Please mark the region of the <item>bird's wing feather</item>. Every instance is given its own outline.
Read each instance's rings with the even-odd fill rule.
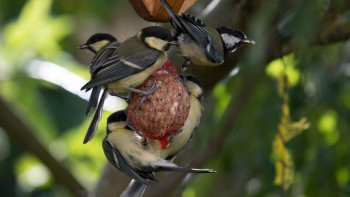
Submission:
[[[170,21],[172,25],[175,30],[180,31],[178,30],[184,31],[186,30],[184,26],[183,27],[183,23],[180,18],[173,10],[170,5],[165,1],[167,0],[160,0],[160,1],[164,7],[167,11],[169,15]]]
[[[148,181],[140,176],[125,160],[122,156],[120,152],[115,148],[112,145],[107,139],[104,139],[103,142],[103,149],[107,158],[112,164],[123,172],[127,174],[134,179],[146,185],[150,185],[149,181]],[[114,160],[116,159],[117,161]]]
[[[214,170],[210,169],[205,169],[187,168],[178,166],[174,163],[170,161],[165,160],[161,160],[156,164],[155,164],[152,166],[156,172],[163,171],[180,171],[184,172],[199,173],[211,173],[215,172]]]
[[[205,50],[207,58],[214,62],[221,62],[223,59],[223,53],[222,51],[222,55],[220,51],[223,49],[215,49],[215,48],[212,43],[217,41],[212,41],[209,33],[205,28],[205,24],[199,19],[191,15],[187,14],[182,14],[182,20],[187,22],[182,23],[187,30],[186,34],[187,33],[192,37],[203,50]]]
[[[185,14],[183,13],[181,18],[184,26],[186,28],[186,32],[184,33],[188,33],[201,47],[206,48],[209,43],[210,45],[210,39],[207,32],[204,28],[205,26],[203,22],[199,19],[195,17],[188,14]]]
[[[112,42],[105,47],[98,51],[91,62],[90,67],[90,73],[92,74],[96,73],[100,68],[101,70],[101,66],[105,66],[98,63],[110,57],[115,53],[117,49],[120,45],[120,43],[118,42]]]
[[[93,88],[88,102],[87,108],[85,114],[86,115],[88,115],[91,110],[91,109],[96,107],[98,103],[98,99],[100,94],[100,92],[102,88],[101,86],[97,86]]]
[[[114,55],[106,59],[99,62],[97,67],[102,68],[96,72],[92,77],[90,81],[82,87],[82,90],[91,88],[96,86],[103,85],[107,83],[125,78],[138,73],[151,66],[155,63],[162,52],[153,49],[147,48],[138,51],[134,53],[130,54],[123,55],[123,54]]]
[[[173,10],[169,4],[164,0],[160,0],[164,7],[167,11],[170,17],[173,28],[179,32],[176,33],[180,33],[179,31],[190,35],[200,46],[205,47],[206,47],[210,40],[206,31],[203,27],[205,27],[205,24],[199,19],[193,16],[186,14],[183,13],[182,16],[177,15]]]
[[[167,11],[170,17],[170,21],[173,27],[176,31],[175,36],[177,36],[182,32],[189,35],[204,51],[208,59],[209,59],[213,62],[221,62],[223,59],[223,55],[217,53],[217,52],[212,44],[211,38],[205,28],[205,24],[199,19],[191,15],[183,13],[181,17],[174,12],[168,3],[164,0],[160,0],[164,7]]]
[[[92,120],[90,124],[86,134],[83,142],[84,144],[88,142],[93,138],[95,133],[96,133],[98,126],[98,124],[101,118],[104,102],[106,98],[107,94],[107,89],[105,89],[101,97],[99,102]]]

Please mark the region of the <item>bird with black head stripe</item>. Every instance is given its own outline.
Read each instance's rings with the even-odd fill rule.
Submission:
[[[186,75],[190,98],[190,108],[188,116],[182,128],[173,136],[169,140],[168,147],[161,149],[159,142],[155,140],[150,140],[143,137],[136,132],[133,132],[128,126],[126,115],[124,111],[117,112],[111,115],[108,119],[108,123],[107,136],[104,140],[103,144],[103,148],[108,159],[113,165],[130,176],[133,180],[125,191],[122,196],[141,196],[144,191],[151,180],[154,180],[154,173],[160,171],[182,171],[194,173],[208,173],[215,172],[214,170],[206,169],[196,169],[179,167],[172,162],[192,139],[200,122],[203,111],[202,103],[203,97],[203,88],[201,83],[192,75]]]
[[[97,50],[97,52],[90,66],[91,80],[80,89],[88,91],[93,89],[93,93],[90,98],[91,102],[87,109],[87,114],[92,107],[96,106],[96,101],[100,92],[102,87],[105,88],[103,92],[97,107],[95,114],[84,139],[84,143],[86,143],[92,139],[97,129],[97,127],[101,114],[103,103],[107,95],[107,92],[112,95],[119,96],[120,93],[128,91],[133,91],[145,95],[152,93],[156,89],[155,82],[148,91],[141,91],[135,88],[144,82],[154,71],[165,63],[167,59],[167,51],[170,45],[174,44],[169,30],[157,26],[153,26],[144,28],[134,36],[121,43],[111,40],[109,36],[106,43],[106,37],[90,38],[91,42],[84,44],[81,48],[85,47],[93,52]]]
[[[176,14],[165,0],[160,0],[169,15],[171,24],[174,29],[174,39],[177,43],[181,55],[188,60],[182,65],[184,70],[189,63],[200,66],[217,66],[222,64],[228,54],[235,51],[244,44],[255,44],[253,40],[248,39],[246,35],[240,30],[224,26],[216,29],[205,25],[201,20],[188,14],[183,13],[180,15]]]

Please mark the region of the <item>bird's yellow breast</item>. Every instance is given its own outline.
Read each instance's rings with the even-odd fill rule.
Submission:
[[[187,120],[186,120],[181,132],[173,137],[171,141],[170,140],[170,145],[165,149],[163,149],[160,153],[162,158],[165,158],[176,153],[184,148],[186,144],[187,144],[200,120],[201,116],[202,107],[201,104],[195,97],[191,96],[190,101],[190,108]]]

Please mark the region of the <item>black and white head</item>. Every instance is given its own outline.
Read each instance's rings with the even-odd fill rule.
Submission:
[[[165,51],[169,49],[169,45],[175,44],[173,41],[173,39],[169,30],[158,26],[152,26],[144,28],[138,33],[138,35],[139,39],[150,47],[158,50]]]
[[[93,35],[92,35],[83,45],[79,46],[79,49],[87,49],[94,53],[96,53],[102,48],[108,44],[112,42],[117,42],[117,39],[113,36],[109,34],[105,33],[97,33]]]
[[[240,30],[224,26],[217,29],[223,41],[225,50],[225,54],[227,54],[233,52],[239,48],[242,44],[254,44],[256,43],[252,40],[248,39],[246,35],[241,31]]]
[[[126,127],[127,123],[127,116],[125,110],[123,110],[115,112],[108,117],[107,122],[107,134],[111,133],[113,130],[117,129],[121,129]]]

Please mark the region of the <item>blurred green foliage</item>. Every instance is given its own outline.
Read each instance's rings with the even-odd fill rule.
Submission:
[[[86,130],[91,119],[84,116],[85,101],[60,87],[51,84],[45,81],[31,78],[27,72],[28,65],[32,59],[40,59],[53,62],[61,65],[84,76],[88,77],[88,70],[84,68],[62,48],[62,42],[68,35],[72,34],[73,28],[72,18],[67,13],[52,15],[52,0],[31,0],[24,3],[12,4],[12,6],[18,5],[16,9],[7,9],[18,14],[3,12],[7,7],[1,7],[2,18],[7,19],[1,25],[2,32],[0,40],[2,46],[0,50],[1,74],[0,95],[12,104],[22,117],[26,119],[36,131],[35,135],[41,140],[58,161],[63,162],[85,187],[92,187],[98,178],[105,161],[100,142],[103,136],[107,114],[105,111],[100,127],[100,131],[95,140],[86,146],[82,145],[82,131]],[[14,138],[3,137],[1,145],[7,144],[10,154],[3,152],[6,157],[0,160],[1,165],[0,170],[1,177],[14,177],[10,179],[1,179],[1,188],[4,196],[40,195],[59,196],[65,196],[70,194],[64,188],[55,186],[50,173],[46,167],[32,155],[28,155],[19,145]],[[2,135],[7,135],[2,131]],[[4,1],[0,2],[7,5]]]
[[[350,8],[346,7],[346,1],[335,1],[330,8],[330,1],[323,0],[303,1],[299,0],[290,2],[288,12],[281,14],[274,1],[256,13],[256,20],[252,21],[249,27],[257,44],[243,54],[238,75],[225,79],[216,85],[205,107],[205,113],[200,130],[196,138],[200,147],[205,147],[207,143],[215,134],[215,126],[220,120],[229,103],[237,96],[238,88],[251,75],[259,72],[260,76],[245,106],[224,142],[222,152],[207,163],[207,167],[217,169],[219,173],[211,176],[198,176],[183,192],[184,197],[205,196],[281,196],[281,189],[274,185],[274,156],[270,150],[280,118],[281,103],[276,89],[278,77],[286,64],[286,71],[292,85],[289,91],[289,104],[292,119],[307,117],[311,125],[309,129],[288,143],[288,147],[294,160],[295,172],[294,183],[285,195],[290,196],[317,196],[321,197],[350,195],[350,82],[350,41],[320,46],[308,47],[317,37],[321,20],[328,9],[344,9],[344,20],[350,20]],[[84,52],[77,52],[76,47],[80,44],[92,33],[99,31],[113,31],[105,26],[119,26],[128,24],[132,30],[140,28],[141,21],[134,13],[121,18],[116,17],[132,10],[126,0],[92,0],[88,1],[50,0],[15,0],[11,2],[0,0],[0,96],[6,99],[14,108],[36,131],[35,135],[43,142],[49,152],[60,162],[87,188],[92,188],[101,174],[102,168],[106,161],[102,152],[101,141],[104,136],[107,118],[110,112],[104,112],[96,137],[86,145],[81,144],[83,137],[92,117],[84,118],[84,112],[86,103],[83,99],[61,87],[40,79],[36,79],[28,74],[28,65],[33,60],[38,59],[55,63],[88,80],[89,75],[87,67],[91,55]],[[65,188],[55,182],[49,170],[33,155],[28,154],[16,140],[0,128],[0,188],[3,196],[67,196],[71,195]],[[302,49],[286,55],[283,62],[279,59],[273,60],[267,65],[261,65],[268,40],[264,37],[272,20],[276,16],[280,17],[278,29],[285,36],[295,36]],[[130,36],[127,31],[122,37]]]

